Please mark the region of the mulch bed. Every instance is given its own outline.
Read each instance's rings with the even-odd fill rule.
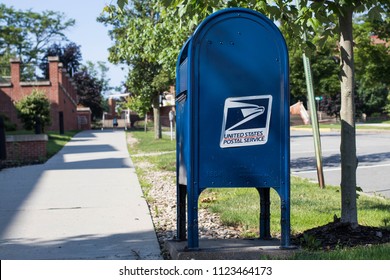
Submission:
[[[308,230],[292,238],[295,244],[305,247],[316,247],[328,250],[339,248],[359,246],[360,245],[381,244],[390,242],[390,230],[382,228],[358,225],[357,227],[353,227],[348,223],[342,223],[337,221]]]

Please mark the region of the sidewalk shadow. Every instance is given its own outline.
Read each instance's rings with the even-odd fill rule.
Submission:
[[[19,212],[24,210],[21,207],[23,203],[30,195],[33,191],[41,175],[45,170],[45,164],[37,165],[5,169],[0,172],[0,221],[0,237],[2,237],[8,226]]]
[[[68,154],[87,153],[106,152],[118,151],[111,145],[89,145],[91,146],[83,145],[72,145],[72,143],[76,142],[76,141],[72,141],[71,145],[71,146],[64,147],[59,153],[60,154]],[[85,141],[89,141],[87,140],[77,140],[77,141],[78,142]]]
[[[101,236],[87,234],[70,237],[57,240],[50,240],[50,242],[44,242],[35,240],[17,239],[0,240],[0,259],[5,260],[78,260],[86,259],[93,260],[116,260],[120,259],[129,260],[151,260],[162,259],[160,251],[156,251],[156,240],[154,231],[141,231],[137,232],[116,234]]]
[[[316,161],[315,156],[311,156],[313,157],[301,157],[290,161],[290,166],[292,170],[297,171],[307,171],[312,170],[316,168]],[[334,154],[332,155],[327,157],[323,157],[323,167],[330,168],[332,168],[340,166],[340,161],[341,159],[339,154]]]
[[[358,166],[368,166],[377,163],[384,162],[390,158],[390,152],[381,153],[362,155],[357,155],[358,161]],[[312,157],[302,157],[295,159],[290,162],[291,169],[297,171],[307,171],[312,170],[316,168],[316,162],[314,154]],[[329,156],[323,157],[323,168],[333,168],[340,167],[341,163],[341,159],[340,154],[334,154]]]
[[[130,168],[134,168],[134,166],[130,159],[116,158],[111,158],[107,159],[104,158],[96,160],[80,160],[72,162],[66,162],[59,164],[54,164],[45,170],[72,170],[93,169],[107,169]]]
[[[88,138],[93,139],[97,137],[95,133],[105,133],[100,131],[88,131],[77,134],[60,152],[55,155],[44,164],[4,169],[0,171],[0,238],[3,238],[9,226],[17,215],[22,209],[24,203],[32,194],[35,190],[39,181],[42,177],[43,173],[50,170],[71,170],[100,169],[133,168],[133,164],[126,150],[119,154],[110,155],[110,153],[119,152],[116,148],[110,144],[88,145],[77,145],[77,141],[84,141]],[[78,156],[83,153],[101,153],[101,158],[95,159],[83,159]],[[76,157],[68,161],[67,156],[74,154]]]

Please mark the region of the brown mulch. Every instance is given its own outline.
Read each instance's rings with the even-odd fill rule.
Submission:
[[[305,247],[310,247],[313,249],[321,249],[329,250],[339,248],[359,246],[360,245],[381,244],[390,242],[390,229],[386,229],[382,228],[359,225],[357,227],[353,227],[348,223],[342,223],[337,221],[308,230],[294,237],[293,242],[298,245]]]

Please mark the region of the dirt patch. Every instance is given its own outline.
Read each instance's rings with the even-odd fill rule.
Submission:
[[[381,244],[390,242],[390,230],[382,228],[358,225],[357,227],[352,227],[350,224],[337,221],[308,230],[292,238],[295,244],[314,249],[321,249],[329,250],[338,248],[351,247],[362,245],[377,244]]]
[[[127,135],[127,143],[130,147],[134,147],[134,145],[135,145],[139,142],[138,139],[137,139],[133,137],[132,137],[131,133],[130,133],[125,134]]]

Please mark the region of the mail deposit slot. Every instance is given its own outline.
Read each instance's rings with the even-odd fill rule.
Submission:
[[[260,238],[270,238],[269,190],[273,187],[280,196],[281,206],[281,248],[290,247],[290,223],[289,92],[288,52],[284,39],[275,24],[259,12],[240,8],[230,8],[214,13],[203,21],[183,47],[177,61],[176,99],[177,143],[177,236],[179,240],[188,240],[188,249],[195,249],[199,248],[198,227],[198,199],[201,192],[207,188],[233,188],[252,187],[258,189],[260,196]]]

